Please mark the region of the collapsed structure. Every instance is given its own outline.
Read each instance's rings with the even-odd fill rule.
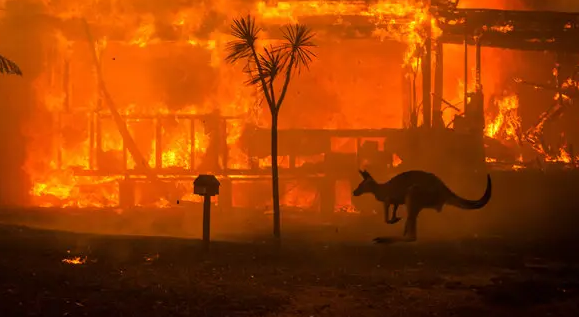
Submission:
[[[69,0],[41,15],[40,19],[53,40],[47,49],[44,85],[37,92],[45,95],[44,106],[50,113],[44,117],[54,126],[50,136],[43,135],[31,140],[28,169],[33,185],[31,193],[35,205],[88,207],[149,205],[166,206],[177,200],[193,200],[191,181],[200,173],[211,173],[219,176],[222,186],[219,204],[223,207],[259,205],[268,199],[250,200],[261,182],[269,190],[269,130],[259,120],[259,94],[244,86],[240,69],[221,65],[231,17],[199,4],[168,1],[164,10],[142,4],[138,11],[113,2],[95,2],[94,7],[77,5],[80,1]],[[387,173],[398,168],[425,166],[424,153],[428,153],[431,161],[479,169],[485,164],[514,170],[534,167],[537,161],[576,167],[573,151],[569,145],[551,148],[540,141],[541,130],[547,121],[559,114],[575,96],[570,91],[578,89],[573,76],[568,80],[559,80],[554,92],[558,97],[553,109],[532,128],[522,132],[516,96],[504,96],[502,107],[493,118],[485,114],[485,98],[481,78],[484,74],[481,56],[483,47],[575,53],[577,49],[579,14],[573,13],[459,9],[449,0],[429,4],[409,1],[351,2],[270,1],[232,4],[254,14],[264,29],[264,42],[276,41],[278,26],[290,22],[304,23],[318,33],[318,45],[324,46],[323,37],[343,39],[391,39],[404,43],[400,64],[400,95],[405,97],[398,106],[402,114],[397,124],[379,129],[334,129],[320,125],[315,129],[284,129],[280,131],[279,151],[286,204],[329,211],[340,210],[354,211],[350,201],[350,184],[360,164],[379,164]],[[453,104],[444,97],[444,44],[464,45],[463,106]],[[469,84],[469,46],[475,46],[475,81]],[[157,69],[154,82],[139,78],[143,67]],[[188,81],[189,72],[206,72],[211,79]],[[196,98],[196,94],[182,94],[191,89],[203,94],[203,90],[218,91],[212,95]],[[523,156],[524,143],[533,146],[533,155]],[[138,50],[150,50],[155,59],[142,58]],[[131,82],[121,79],[121,73],[134,72]],[[172,60],[189,63],[168,66]],[[127,20],[137,25],[137,29],[129,29]],[[191,88],[181,82],[199,85]],[[129,2],[137,7],[140,1]]]

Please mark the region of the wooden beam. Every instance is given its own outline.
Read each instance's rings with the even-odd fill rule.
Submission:
[[[96,117],[94,112],[90,112],[89,115],[89,169],[93,170],[95,167],[95,119]]]
[[[432,30],[430,24],[426,29],[427,36],[424,45],[424,51],[423,62],[421,63],[422,69],[422,79],[423,101],[422,111],[423,115],[423,127],[430,128],[432,124],[432,100],[431,96],[432,92]]]
[[[444,127],[444,123],[442,115],[442,111],[443,85],[444,83],[443,78],[444,68],[443,47],[443,43],[437,41],[436,46],[435,58],[434,93],[433,103],[432,110],[432,126],[438,128]]]
[[[467,34],[465,31],[463,40],[464,42],[464,84],[463,109],[467,109],[466,108],[468,101],[468,73],[469,75],[468,66],[468,32]]]
[[[101,119],[97,116],[99,115],[95,115],[95,148],[94,150],[96,155],[95,156],[95,165],[97,169],[101,169],[102,167],[100,164],[100,160],[102,152],[102,124]]]
[[[162,155],[163,151],[162,144],[163,135],[162,134],[163,129],[162,118],[156,118],[155,121],[155,168],[158,169],[163,169]]]
[[[196,161],[195,154],[195,144],[196,140],[195,129],[195,120],[194,118],[190,118],[190,166],[190,171],[194,171],[196,167],[195,165]]]
[[[485,47],[490,47],[528,51],[557,51],[573,53],[579,52],[579,41],[573,41],[570,39],[562,39],[556,40],[553,38],[518,38],[518,37],[487,33],[481,41],[481,45]],[[446,44],[455,44],[459,45],[464,43],[464,35],[460,34],[451,34],[447,33],[442,35],[439,40]],[[467,38],[467,44],[472,46],[476,45],[474,38]]]

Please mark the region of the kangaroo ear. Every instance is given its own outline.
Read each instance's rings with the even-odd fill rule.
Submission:
[[[359,171],[360,175],[364,178],[366,178],[365,173],[364,171],[360,170]]]

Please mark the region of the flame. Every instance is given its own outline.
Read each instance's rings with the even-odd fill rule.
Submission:
[[[127,126],[146,162],[153,168],[161,165],[164,173],[175,175],[198,172],[209,151],[212,136],[203,117],[190,118],[209,114],[218,109],[226,117],[225,142],[229,152],[227,169],[247,169],[250,165],[242,140],[245,127],[249,125],[266,126],[267,115],[255,90],[244,85],[246,78],[238,66],[224,64],[226,43],[231,40],[227,24],[241,12],[254,14],[260,23],[270,26],[309,21],[305,18],[332,16],[332,24],[347,26],[350,16],[363,20],[373,28],[374,41],[391,39],[406,44],[398,71],[417,72],[421,62],[419,56],[427,41],[429,28],[433,40],[441,36],[441,30],[422,1],[403,0],[375,2],[369,5],[364,1],[280,1],[272,6],[261,0],[248,9],[228,1],[214,1],[182,6],[174,10],[160,9],[153,15],[129,8],[123,1],[108,1],[106,6],[99,1],[68,0],[51,3],[46,13],[63,20],[86,19],[94,32],[96,52],[107,87],[121,115],[138,119],[127,119]],[[34,89],[38,100],[37,110],[26,128],[28,136],[26,170],[32,183],[30,194],[33,205],[68,207],[113,207],[119,204],[119,183],[123,181],[125,164],[128,169],[135,168],[135,160],[128,152],[116,125],[111,119],[107,103],[100,91],[87,41],[69,38],[55,30],[50,45],[53,57],[44,61],[45,69],[35,80]],[[514,139],[520,127],[520,119],[517,114],[519,100],[516,95],[508,95],[495,103],[499,110],[496,115],[488,118],[485,135],[502,140]],[[331,74],[324,78],[320,73],[320,80],[309,86],[327,86],[332,93],[345,96],[349,90],[353,92],[342,100],[344,104],[361,105],[364,92],[354,92],[350,82],[340,88]],[[307,207],[317,204],[316,189],[295,186],[286,190],[283,200],[286,205]],[[357,120],[342,119],[359,109],[331,108],[334,101],[324,98],[321,102],[334,113],[322,128],[359,128]],[[180,54],[203,62],[173,67],[169,79],[160,77],[158,69],[168,69],[171,58]],[[201,198],[192,194],[191,183],[181,185],[181,200],[198,202]],[[208,97],[180,100],[177,92],[191,90]],[[319,163],[324,158],[296,159],[296,167]],[[338,201],[337,208],[356,212],[350,201]],[[191,73],[204,74],[205,78],[192,84],[187,80]],[[259,159],[258,166],[265,169],[271,166],[271,157]],[[512,32],[512,26],[491,26],[492,31]],[[64,64],[69,64],[71,77],[68,83],[64,83]],[[290,165],[290,158],[280,156],[278,162],[282,168]],[[154,204],[159,207],[170,207],[172,203],[162,198]],[[273,42],[267,28],[260,44]],[[351,195],[344,185],[337,193],[339,197]],[[379,126],[387,125],[381,117],[370,123]],[[392,165],[397,166],[403,161],[395,154]],[[449,54],[445,59],[452,65],[455,54]],[[211,21],[212,14],[227,22]],[[459,99],[464,91],[459,80]],[[568,160],[562,153],[555,160]],[[469,81],[469,90],[474,90],[474,81]],[[154,136],[161,138],[159,150]],[[371,88],[380,91],[387,88],[380,86]],[[156,121],[162,121],[161,128],[157,130]],[[450,83],[453,94],[457,83]],[[98,133],[101,140],[92,139]],[[106,173],[94,172],[106,168]],[[168,81],[167,87],[158,87]],[[445,113],[445,122],[451,122]],[[305,116],[301,109],[300,118]]]
[[[280,23],[300,23],[300,17],[307,17],[327,15],[342,16],[359,16],[368,17],[370,22],[374,24],[376,28],[372,34],[381,40],[390,39],[399,41],[408,45],[403,61],[403,67],[409,66],[414,71],[418,70],[419,62],[418,52],[424,45],[427,37],[425,26],[431,25],[432,31],[431,35],[434,40],[442,34],[435,19],[429,14],[429,9],[422,1],[412,0],[393,0],[389,1],[379,1],[368,6],[362,1],[345,2],[333,1],[280,1],[274,6],[268,6],[263,0],[257,4],[257,12],[261,18],[267,21],[276,21]],[[334,24],[342,24],[344,19],[338,18]]]
[[[574,159],[573,156],[566,149],[567,145],[565,144],[559,148],[559,152],[557,156],[552,157],[554,156],[545,155],[545,161],[554,163],[556,162],[560,163],[569,164],[573,163],[576,165],[579,160],[579,155],[577,155]]]
[[[519,103],[519,99],[517,95],[509,95],[496,100],[495,101],[495,105],[498,109],[498,113],[494,119],[487,123],[485,130],[485,135],[492,138],[500,138],[506,140],[512,139],[517,141],[521,126],[521,119],[518,113]]]
[[[498,110],[498,114],[491,119],[487,117],[487,123],[485,129],[485,136],[502,141],[507,141],[511,140],[519,142],[521,133],[521,119],[518,113],[519,103],[519,99],[517,95],[511,94],[495,100],[495,106]],[[567,145],[563,144],[558,150],[558,154],[555,156],[550,155],[543,150],[537,149],[538,153],[546,162],[557,163],[563,163],[568,164],[579,161],[579,154],[574,161],[572,156],[566,149]],[[487,156],[486,161],[490,163],[497,162],[497,158],[488,158]],[[515,170],[521,169],[523,165],[517,164],[512,167]],[[518,163],[524,161],[521,153],[517,159]]]
[[[81,265],[86,263],[87,259],[86,255],[85,257],[76,256],[78,257],[68,258],[62,259],[62,262],[67,264],[76,265]]]
[[[151,39],[154,35],[156,31],[155,24],[154,25],[155,19],[152,15],[146,15],[138,28],[135,33],[132,40],[129,43],[133,45],[137,45],[139,47],[143,48],[147,46],[151,41]]]
[[[514,26],[512,25],[504,25],[502,26],[491,26],[490,29],[492,31],[503,33],[508,33],[514,31]],[[484,27],[484,29],[487,29],[487,27]]]
[[[402,160],[398,155],[394,154],[393,155],[393,159],[392,166],[395,167],[399,166],[402,162]]]

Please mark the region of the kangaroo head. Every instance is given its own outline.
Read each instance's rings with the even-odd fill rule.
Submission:
[[[354,197],[355,196],[359,196],[366,193],[373,193],[376,187],[377,183],[368,172],[364,170],[364,171],[360,170],[359,172],[363,179],[361,183],[358,186],[353,192]]]

